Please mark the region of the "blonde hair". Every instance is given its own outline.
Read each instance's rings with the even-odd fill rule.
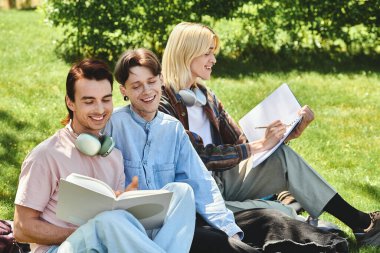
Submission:
[[[204,25],[195,23],[183,22],[175,26],[170,35],[163,55],[162,64],[162,72],[165,85],[168,87],[172,86],[177,91],[185,88],[192,78],[190,66],[193,59],[210,51],[210,45],[214,45],[214,53],[218,53],[220,46],[219,38],[212,29]]]

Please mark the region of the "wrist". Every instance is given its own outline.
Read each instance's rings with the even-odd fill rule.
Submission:
[[[235,234],[231,237],[233,238],[240,241],[241,239],[238,233]]]
[[[251,142],[249,146],[250,146],[250,149],[251,155],[264,151],[265,151],[264,143],[263,140],[258,140],[260,141]]]

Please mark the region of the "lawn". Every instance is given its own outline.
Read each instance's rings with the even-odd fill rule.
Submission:
[[[217,63],[214,77],[208,84],[220,98],[231,115],[238,120],[256,104],[283,82],[287,82],[301,103],[309,105],[315,112],[315,120],[301,137],[289,144],[299,153],[336,188],[345,199],[361,210],[380,210],[380,73],[363,70],[347,73],[326,73],[293,71],[289,72],[267,72],[255,73],[250,66],[245,66],[244,72],[249,74],[231,76],[225,75],[219,71]],[[45,25],[43,14],[35,11],[0,11],[0,92],[1,96],[0,107],[0,219],[13,219],[13,200],[16,192],[18,176],[23,159],[34,146],[52,134],[61,127],[60,121],[66,114],[64,103],[64,87],[69,65],[58,59],[54,53],[54,41],[61,36],[61,30]],[[353,237],[348,228],[325,213],[321,218],[337,223],[346,233],[351,241]],[[117,88],[115,91],[115,106],[121,106],[123,102]],[[378,252],[378,249],[364,249],[359,252]],[[352,252],[355,252],[355,245],[352,245]]]

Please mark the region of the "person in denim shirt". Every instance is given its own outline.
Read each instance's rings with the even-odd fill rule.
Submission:
[[[130,100],[130,104],[115,110],[103,131],[114,139],[116,147],[122,152],[126,179],[125,183],[129,184],[134,176],[138,176],[139,189],[159,189],[172,182],[182,182],[190,185],[194,193],[196,212],[212,227],[224,232],[229,237],[224,237],[227,248],[236,243],[242,248],[247,247],[247,251],[224,251],[228,252],[257,252],[241,242],[244,233],[235,222],[233,213],[226,207],[222,196],[213,178],[194,149],[181,123],[173,117],[158,111],[158,107],[161,95],[162,82],[161,73],[161,68],[158,58],[148,49],[127,50],[119,59],[115,68],[115,78],[120,84],[120,90],[125,100]]]

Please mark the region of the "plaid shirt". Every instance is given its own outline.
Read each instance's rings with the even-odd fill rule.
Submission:
[[[203,107],[203,109],[210,122],[211,129],[211,133],[213,144],[209,144],[204,146],[202,138],[194,132],[189,131],[188,119],[186,106],[179,95],[175,93],[174,89],[165,87],[163,89],[160,103],[159,110],[176,118],[182,123],[186,130],[194,147],[208,169],[214,171],[222,171],[230,169],[236,166],[243,160],[248,158],[251,154],[248,146],[246,137],[235,122],[224,109],[222,103],[217,99],[216,95],[205,87],[198,84],[198,86],[207,97],[207,103]]]

